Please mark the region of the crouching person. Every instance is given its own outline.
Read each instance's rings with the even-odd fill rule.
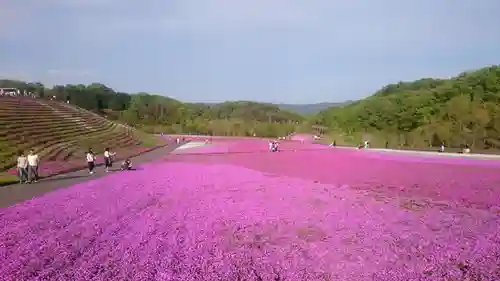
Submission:
[[[132,163],[130,159],[128,158],[122,162],[121,169],[122,171],[127,170],[132,170]]]

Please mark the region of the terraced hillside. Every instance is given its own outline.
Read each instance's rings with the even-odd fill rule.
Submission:
[[[67,167],[82,162],[85,152],[90,147],[97,153],[101,154],[105,147],[109,147],[116,151],[119,156],[126,157],[164,144],[163,140],[140,132],[133,128],[110,121],[92,112],[64,103],[39,99],[4,97],[0,97],[0,172],[5,171],[15,166],[16,155],[19,150],[26,151],[32,148],[37,152],[45,163],[62,163]]]

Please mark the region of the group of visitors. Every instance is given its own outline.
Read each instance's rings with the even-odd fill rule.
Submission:
[[[279,149],[279,142],[272,140],[274,141],[269,141],[269,151],[272,152],[277,152]]]
[[[36,98],[36,96],[34,93],[24,90],[22,91],[16,88],[0,88],[0,96],[17,97],[25,97]]]
[[[466,145],[463,145],[461,153],[464,154],[470,154],[471,150],[469,145],[468,144],[464,144]],[[443,143],[441,143],[439,150],[439,152],[445,152],[445,144]]]
[[[26,90],[22,90],[22,91],[16,88],[0,88],[0,97],[26,97],[35,99],[40,98],[42,98],[39,94],[36,94],[32,92],[30,92]],[[43,98],[53,101],[55,101],[59,99],[54,95],[50,96],[44,96]],[[66,97],[66,101],[65,102],[69,105],[70,101],[69,97]]]
[[[39,158],[37,154],[31,149],[26,157],[25,153],[22,151],[20,151],[17,160],[17,167],[20,183],[30,183],[37,182],[39,178],[38,171],[39,162]]]
[[[105,172],[109,172],[111,167],[112,167],[116,153],[111,151],[109,148],[105,148],[104,155],[104,164]],[[92,149],[89,149],[86,155],[87,164],[88,168],[88,171],[91,175],[95,173],[96,159],[96,157]],[[125,170],[132,170],[132,164],[131,160],[127,157],[121,164],[120,170],[124,171]]]
[[[33,151],[35,150],[30,150],[27,157],[23,151],[19,152],[17,160],[17,170],[20,183],[36,183],[39,179],[39,169],[40,159],[38,155]],[[89,149],[86,155],[87,166],[89,174],[91,175],[95,173],[96,157],[92,149]],[[112,152],[107,147],[104,152],[104,162],[105,172],[109,172],[114,160],[116,153]],[[121,164],[120,170],[132,170],[132,164],[131,160],[127,157]]]

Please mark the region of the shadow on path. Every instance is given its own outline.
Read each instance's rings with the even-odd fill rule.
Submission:
[[[65,175],[60,175],[62,176],[57,176],[51,177],[41,180],[42,181],[45,183],[45,182],[49,182],[56,181],[65,180],[81,178],[88,178],[88,176],[86,175],[75,175],[71,176]]]
[[[0,208],[4,208],[26,200],[28,200],[42,195],[48,192],[90,180],[103,177],[103,176],[117,172],[122,172],[117,168],[112,170],[108,173],[104,172],[104,167],[98,166],[96,169],[95,174],[89,175],[87,170],[83,169],[78,171],[57,175],[43,179],[36,183],[30,184],[17,184],[0,187]],[[131,158],[134,166],[160,159],[166,156],[182,144],[171,144],[168,146],[156,149]],[[137,170],[141,170],[139,166]]]

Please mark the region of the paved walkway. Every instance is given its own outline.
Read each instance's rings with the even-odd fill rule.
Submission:
[[[89,176],[88,171],[83,169],[78,171],[59,175],[43,179],[37,183],[31,184],[17,184],[0,187],[0,208],[4,208],[15,204],[41,195],[45,193],[89,180],[105,176],[104,168],[102,166],[96,168],[96,174]],[[169,146],[156,149],[152,151],[131,158],[134,165],[135,166],[142,163],[145,163],[160,159],[175,150],[180,145],[170,144]],[[120,163],[115,163],[115,170],[119,169]]]
[[[375,148],[371,148],[368,150],[372,151],[387,152],[416,155],[426,155],[430,156],[449,157],[470,158],[474,159],[493,160],[500,160],[500,155],[496,154],[487,154],[473,153],[467,154],[450,152],[446,152],[442,153],[435,151],[429,151],[407,150],[387,149]]]

